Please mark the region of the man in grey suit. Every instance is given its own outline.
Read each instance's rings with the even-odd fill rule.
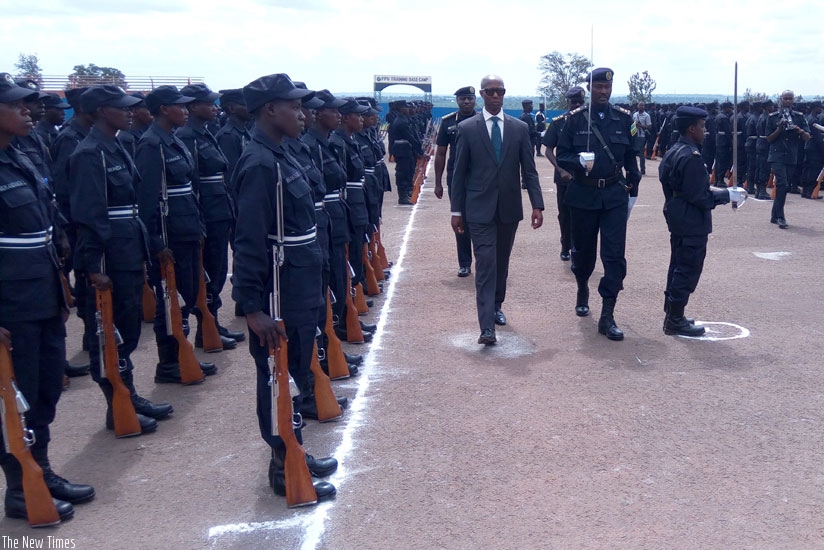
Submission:
[[[521,182],[527,190],[532,207],[531,224],[535,230],[542,225],[544,205],[534,160],[532,142],[527,124],[502,112],[505,90],[503,80],[494,74],[482,78],[480,93],[484,101],[483,112],[458,124],[455,167],[452,182],[451,208],[452,212],[451,224],[455,233],[462,233],[466,223],[470,230],[476,261],[476,302],[481,334],[477,343],[491,345],[497,342],[494,325],[506,325],[506,318],[500,307],[505,299],[509,260],[518,224],[523,218]]]

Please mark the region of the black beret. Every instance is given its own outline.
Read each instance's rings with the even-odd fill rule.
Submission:
[[[267,103],[276,100],[287,101],[306,98],[307,96],[314,95],[313,91],[297,88],[288,75],[284,73],[278,73],[261,77],[244,86],[243,93],[249,111],[253,113]]]
[[[465,86],[455,91],[454,95],[457,96],[470,96],[468,95],[475,96],[476,94],[476,89],[472,86]]]
[[[214,92],[208,88],[208,86],[202,83],[198,83],[194,84],[190,84],[182,88],[180,92],[182,95],[194,98],[196,101],[213,102],[221,97],[221,94]]]
[[[707,111],[703,109],[698,107],[684,106],[679,106],[676,111],[676,119],[706,119],[709,115]]]
[[[568,99],[577,99],[583,101],[585,98],[586,93],[583,87],[578,86],[574,86],[565,93],[565,97]]]
[[[362,114],[366,113],[370,107],[362,105],[352,98],[342,98],[347,102],[338,109],[341,114]]]
[[[69,109],[72,107],[67,103],[62,101],[61,97],[55,93],[48,93],[46,98],[43,99],[44,105],[47,108]]]
[[[32,99],[39,97],[39,92],[26,88],[20,86],[15,83],[12,77],[9,73],[0,73],[0,103],[11,103],[23,99]]]
[[[614,72],[612,69],[601,67],[592,70],[588,76],[587,74],[586,81],[588,82],[592,81],[611,82],[614,76]]]
[[[105,107],[116,107],[120,108],[133,106],[141,101],[140,100],[127,94],[120,87],[112,85],[96,85],[89,88],[81,94],[80,100],[80,104],[83,110],[87,113],[94,113],[98,108]]]
[[[242,89],[226,89],[224,90],[220,90],[221,94],[220,101],[221,106],[231,103],[242,105],[246,105]]]
[[[144,100],[149,110],[153,112],[160,107],[165,105],[186,104],[196,100],[195,98],[181,94],[175,86],[168,85],[164,85],[156,88],[147,94]]]

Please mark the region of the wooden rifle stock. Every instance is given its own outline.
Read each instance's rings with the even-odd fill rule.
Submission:
[[[351,343],[364,343],[364,339],[358,316],[358,311],[355,306],[352,296],[351,273],[350,267],[346,265],[347,275],[347,283],[345,293],[346,315],[347,341]],[[349,245],[345,244],[347,261],[349,260]]]
[[[729,169],[731,170],[727,170],[725,174],[725,178],[728,178],[727,187],[731,187],[734,186],[735,170],[736,169]]]
[[[659,146],[660,134],[658,134],[654,143],[651,155],[650,160],[657,160],[658,153],[659,149]]]
[[[372,266],[367,243],[364,243],[362,249],[362,262],[364,266],[365,279],[366,283],[366,291],[369,296],[375,296],[380,294],[381,292],[374,269]]]
[[[71,293],[71,289],[68,280],[62,269],[58,272],[61,282],[66,303],[67,307],[75,307],[75,301],[73,296]]]
[[[215,318],[208,307],[206,287],[206,280],[205,271],[203,267],[203,252],[201,247],[200,256],[200,270],[199,285],[197,299],[197,307],[201,314],[199,322],[204,326],[200,327],[202,334],[203,350],[208,353],[218,352],[223,350],[222,340],[218,331]]]
[[[161,261],[161,275],[166,284],[164,300],[165,298],[169,312],[167,320],[171,322],[171,327],[167,327],[167,331],[171,328],[172,334],[178,344],[178,360],[182,384],[187,385],[202,382],[205,377],[195,356],[192,344],[188,340],[183,330],[181,309],[180,308],[173,260]]]
[[[367,304],[363,287],[364,286],[360,283],[353,286],[354,294],[353,301],[358,314],[359,315],[364,315],[368,313],[369,309]]]
[[[314,376],[314,395],[318,416],[318,422],[326,422],[340,418],[343,414],[330,382],[330,378],[322,370],[319,360],[317,340],[316,339],[313,349],[313,355],[310,365],[310,369]]]
[[[820,194],[820,190],[821,186],[824,181],[824,169],[823,167],[817,178],[816,184],[811,194],[811,198],[818,199]]]
[[[49,490],[45,483],[42,470],[31,454],[29,446],[34,443],[33,434],[26,429],[24,416],[25,410],[20,410],[18,403],[22,404],[23,408],[28,407],[23,396],[19,393],[20,401],[18,401],[18,390],[15,383],[11,354],[6,345],[0,343],[0,402],[5,450],[16,458],[22,468],[23,476],[23,490],[29,524],[33,527],[44,527],[60,523],[60,518]]]
[[[152,323],[154,319],[156,310],[156,301],[154,293],[144,276],[144,284],[142,294],[142,302],[143,322],[148,323]]]
[[[381,265],[384,270],[389,269],[391,266],[389,262],[386,254],[385,249],[382,243],[382,236],[380,224],[378,224],[376,236],[377,246],[378,255],[380,259]]]
[[[378,234],[376,230],[372,235],[369,245],[370,249],[369,254],[369,259],[371,267],[377,282],[385,281],[386,277],[383,271],[382,264],[379,257],[378,248]]]
[[[142,431],[131,398],[130,390],[126,387],[121,377],[119,367],[119,357],[117,347],[117,340],[113,318],[112,299],[112,293],[110,289],[104,290],[95,289],[98,321],[98,338],[102,340],[100,359],[103,366],[103,372],[113,388],[113,394],[111,404],[115,435],[118,438],[130,437],[140,435]]]
[[[776,194],[775,177],[775,175],[773,171],[771,171],[767,183],[766,187],[771,190],[771,198],[775,198]]]
[[[332,380],[342,379],[350,377],[350,374],[341,343],[334,330],[333,316],[331,298],[331,290],[327,289],[327,295],[326,299],[327,307],[327,311],[326,324],[324,329],[327,339],[326,353],[329,376]]]
[[[294,431],[293,420],[293,404],[289,386],[287,343],[282,341],[279,350],[269,350],[273,360],[273,372],[272,391],[276,406],[277,417],[276,422],[277,435],[282,439],[286,449],[286,455],[284,461],[284,471],[287,506],[292,507],[310,505],[317,502],[317,494],[314,487],[311,475],[306,462],[304,449],[297,439]],[[276,321],[283,329],[283,320]]]

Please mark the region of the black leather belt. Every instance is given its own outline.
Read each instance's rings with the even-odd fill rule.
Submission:
[[[592,187],[601,188],[608,186],[621,181],[621,176],[616,175],[608,178],[590,178],[586,177],[576,181],[584,185]]]

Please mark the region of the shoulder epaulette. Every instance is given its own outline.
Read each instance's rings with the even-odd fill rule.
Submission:
[[[793,110],[792,113],[796,115],[802,115],[803,117],[803,113],[802,112]]]
[[[457,117],[458,113],[458,111],[454,111],[456,112],[453,112],[443,116],[442,119],[446,120],[445,119],[453,117]]]
[[[551,119],[552,122],[562,120],[568,117],[570,113],[565,113]]]
[[[632,116],[632,113],[628,110],[622,107],[613,105],[614,108],[618,111],[629,116]]]
[[[568,116],[571,116],[579,113],[584,111],[584,110],[589,106],[585,104],[568,113]]]
[[[770,117],[775,116],[780,114],[780,112],[779,111],[775,111],[769,114]]]

